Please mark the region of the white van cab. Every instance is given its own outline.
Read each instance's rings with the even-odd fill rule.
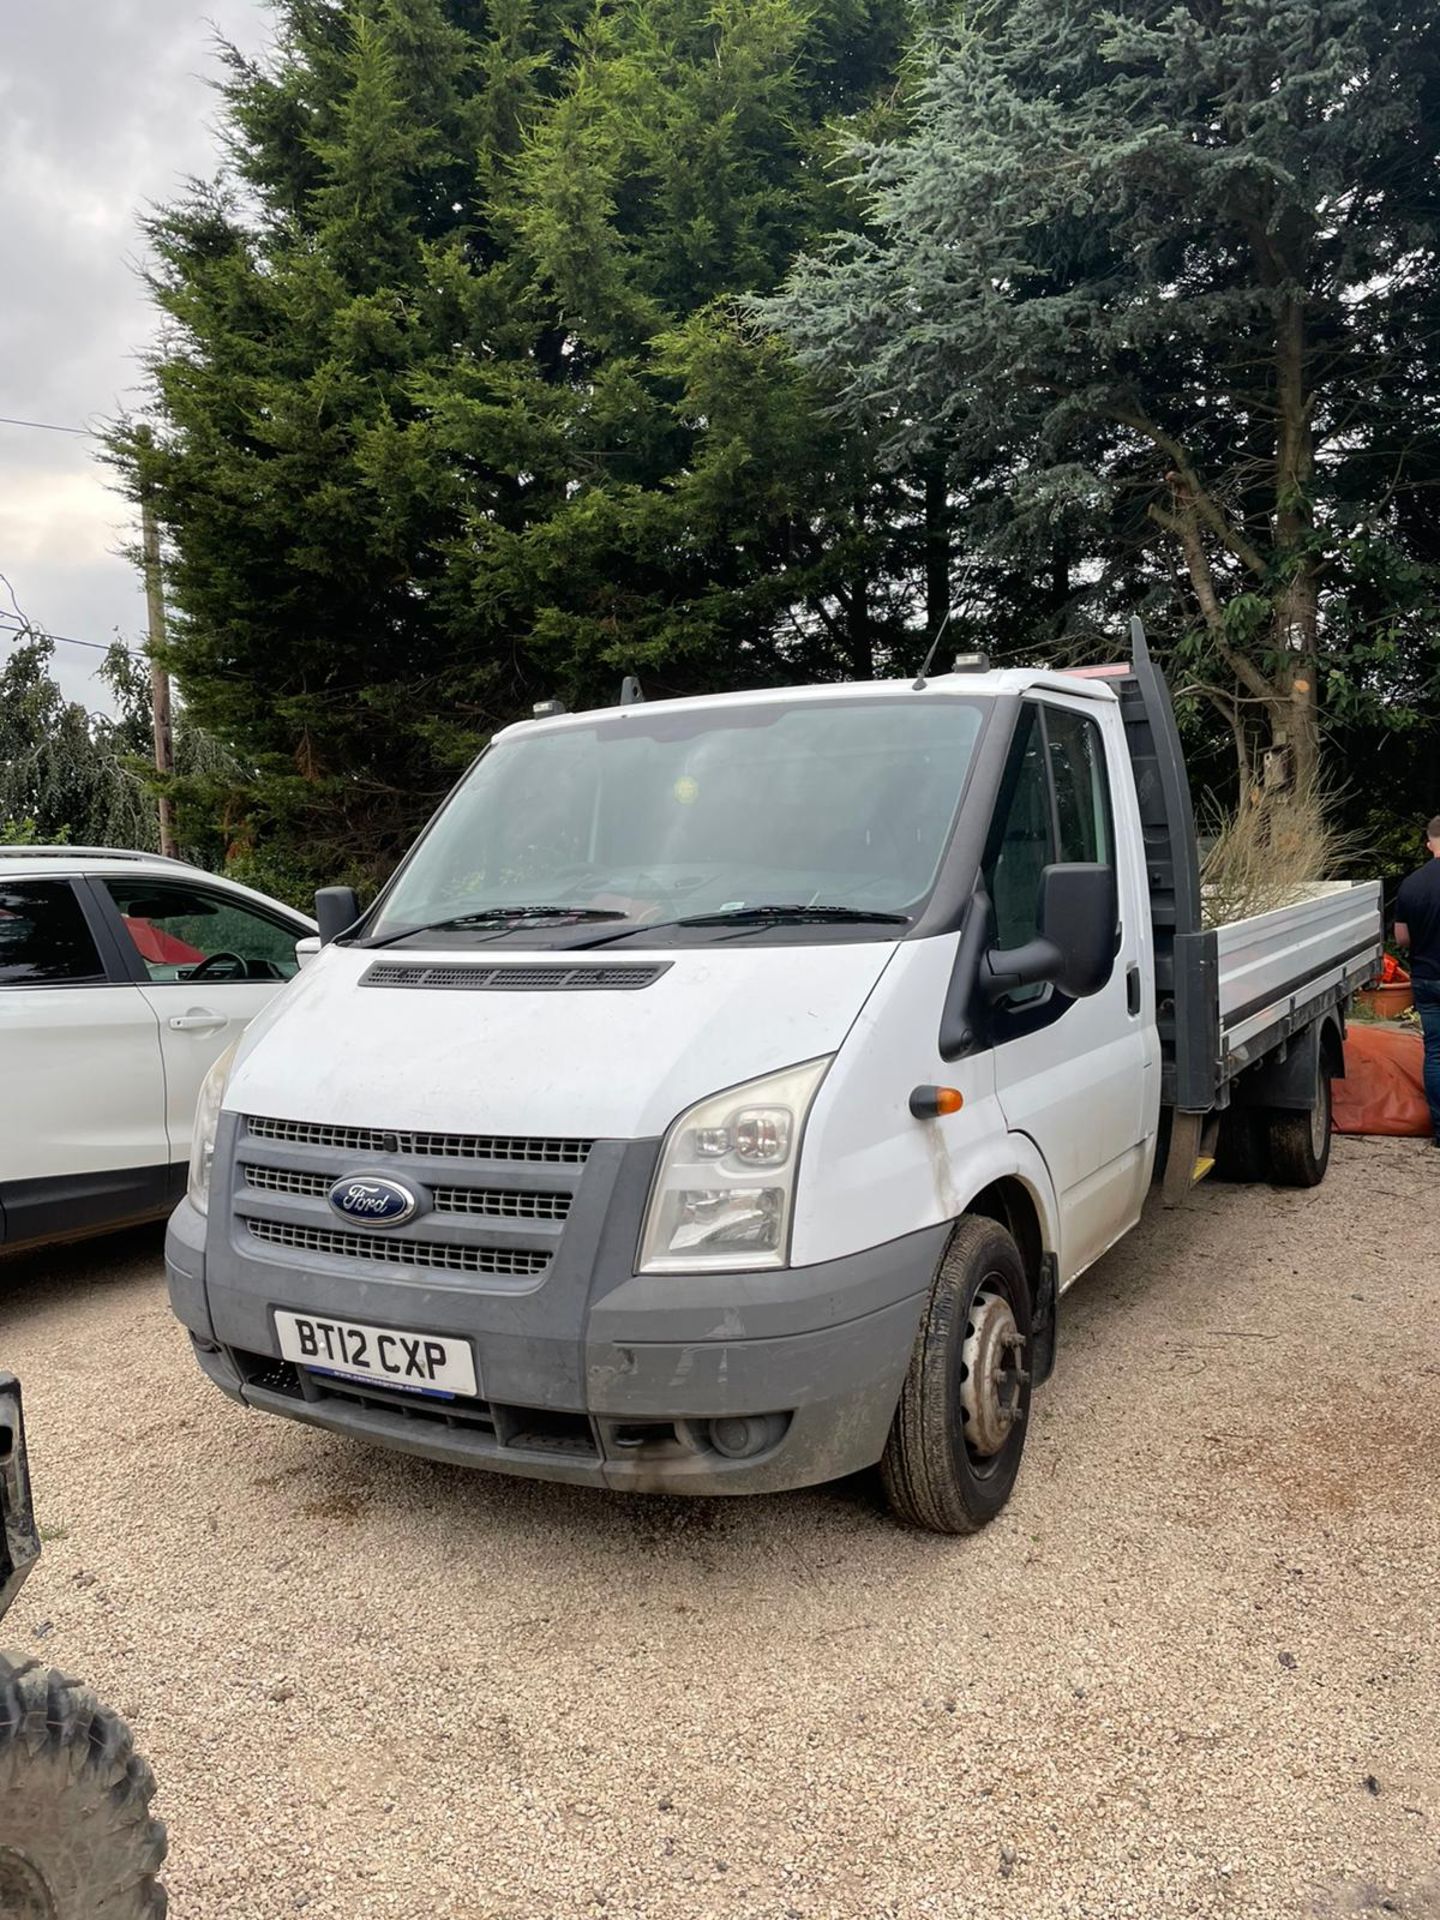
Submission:
[[[913,1524],[964,1532],[998,1512],[1018,1472],[1033,1387],[1051,1367],[1060,1294],[1137,1220],[1157,1166],[1177,1191],[1214,1162],[1221,1125],[1277,1178],[1312,1185],[1324,1172],[1345,1002],[1381,947],[1378,887],[1343,887],[1218,932],[1201,926],[1193,818],[1168,697],[1136,629],[1132,662],[1097,674],[989,670],[548,714],[498,734],[367,913],[341,892],[320,896],[322,953],[213,1072],[202,1097],[190,1186],[166,1241],[172,1301],[210,1378],[247,1405],[437,1459],[616,1488],[721,1494],[797,1487],[881,1463],[892,1505]]]
[[[0,1253],[168,1214],[183,1189],[198,1091],[212,1063],[297,971],[296,943],[313,934],[314,922],[264,895],[175,860],[111,848],[0,846]]]

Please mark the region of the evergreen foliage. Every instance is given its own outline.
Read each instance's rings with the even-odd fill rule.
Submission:
[[[1440,563],[1434,506],[1440,455],[1440,18],[1427,0],[1159,0],[1006,0],[931,35],[907,133],[852,149],[871,229],[810,252],[760,314],[791,340],[804,367],[843,391],[846,417],[905,465],[938,450],[962,499],[982,593],[998,593],[1035,635],[1035,613],[1094,652],[1096,629],[1141,606],[1168,641],[1181,685],[1220,716],[1246,778],[1264,747],[1282,746],[1301,787],[1314,778],[1322,722],[1354,749],[1396,731],[1396,759],[1407,769],[1440,708]]]
[[[222,93],[228,169],[149,221],[154,296],[169,324],[154,364],[155,434],[121,423],[111,449],[132,490],[152,489],[166,533],[174,635],[167,655],[195,720],[233,745],[250,772],[230,800],[231,826],[248,844],[289,846],[318,879],[361,879],[385,867],[485,737],[541,697],[610,699],[628,670],[658,693],[860,669],[909,650],[916,505],[903,483],[879,476],[865,440],[826,418],[808,376],[737,321],[734,295],[776,286],[796,252],[845,218],[829,161],[846,116],[880,127],[901,56],[904,0],[377,0],[280,0],[274,56],[254,63],[230,51]]]
[[[0,844],[67,844],[158,850],[158,826],[148,667],[118,641],[107,653],[100,669],[115,710],[94,712],[65,698],[50,671],[55,642],[29,623],[22,623],[0,674]],[[166,785],[176,802],[180,842],[187,857],[217,868],[230,851],[223,828],[223,794],[242,773],[234,757],[181,713],[173,729],[175,774]]]

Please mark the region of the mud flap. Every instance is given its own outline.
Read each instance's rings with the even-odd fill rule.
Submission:
[[[1030,1335],[1032,1384],[1037,1386],[1048,1380],[1054,1370],[1058,1324],[1057,1258],[1052,1252],[1043,1256],[1032,1310]]]
[[[1165,1207],[1177,1206],[1185,1200],[1196,1181],[1210,1170],[1202,1158],[1206,1115],[1177,1109],[1172,1115],[1162,1185],[1162,1200]]]

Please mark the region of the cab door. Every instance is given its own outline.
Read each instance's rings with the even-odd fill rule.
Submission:
[[[1050,984],[1021,989],[995,1005],[992,1026],[997,1095],[1009,1129],[1032,1137],[1048,1165],[1059,1201],[1062,1227],[1061,1280],[1066,1285],[1137,1221],[1147,1190],[1158,1106],[1159,1059],[1148,958],[1148,922],[1135,833],[1129,831],[1133,802],[1118,724],[1107,730],[1095,703],[1056,695],[1025,702],[986,854],[985,873],[1000,948],[1016,947],[1037,936],[1040,875],[1053,862],[1098,862],[1116,867],[1119,909],[1114,970],[1106,986],[1093,996],[1072,1001]],[[1117,844],[1117,812],[1127,828]]]
[[[305,925],[262,910],[245,897],[209,883],[141,875],[96,879],[118,918],[118,935],[129,951],[141,994],[157,1018],[164,1065],[166,1123],[172,1160],[186,1160],[200,1087],[211,1065],[298,970],[295,941],[310,931]]]

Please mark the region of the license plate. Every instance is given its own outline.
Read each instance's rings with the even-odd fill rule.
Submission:
[[[276,1309],[275,1320],[282,1356],[310,1371],[379,1384],[396,1389],[441,1396],[477,1395],[477,1381],[470,1343],[427,1333],[416,1333]]]

